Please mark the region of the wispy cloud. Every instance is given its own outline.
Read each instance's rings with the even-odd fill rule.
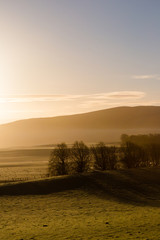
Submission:
[[[104,94],[102,94],[98,97],[97,95],[97,98],[106,99],[133,99],[137,98],[135,99],[143,98],[145,95],[145,93],[140,91],[120,91],[118,92],[112,92]]]
[[[105,108],[125,105],[136,104],[145,96],[145,94],[144,92],[136,91],[121,91],[119,92],[112,92],[104,94],[99,95],[97,94],[94,98],[90,99],[88,99],[80,104],[81,107],[86,109],[95,108]]]
[[[127,102],[124,100],[120,100],[122,101],[97,101],[99,102],[91,101],[85,102],[80,105],[83,108],[81,109],[86,109],[86,111],[93,110],[99,110],[101,108],[110,108],[124,106],[159,106],[160,104],[160,100],[158,101],[127,101]]]
[[[151,79],[160,80],[160,74],[153,74],[151,75],[135,75],[131,77],[134,79]]]
[[[16,96],[10,96],[0,97],[0,103],[22,103],[39,102],[54,102],[63,101],[72,100],[77,98],[77,99],[82,97],[82,95],[18,95]]]
[[[82,101],[87,100],[92,101],[90,100],[95,101],[97,102],[101,100],[118,99],[137,99],[142,98],[146,95],[145,94],[144,92],[136,91],[121,91],[117,92],[101,93],[95,94],[75,95],[51,95],[28,95],[8,96],[1,96],[0,99],[0,103],[23,103],[42,102],[58,102],[73,101],[77,100]]]

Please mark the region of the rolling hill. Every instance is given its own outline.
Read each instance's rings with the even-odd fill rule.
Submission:
[[[39,180],[0,184],[0,196],[1,224],[0,239],[7,240],[27,239],[52,240],[80,239],[85,240],[89,239],[96,240],[111,240],[115,239],[122,240],[148,239],[156,240],[160,239],[159,226],[160,228],[160,177],[160,168],[149,168],[147,169],[128,169],[100,172],[93,172],[80,175],[62,176],[53,177]]]
[[[70,143],[76,140],[83,140],[88,143],[102,141],[108,142],[112,142],[119,141],[121,133],[133,134],[146,133],[153,133],[160,132],[160,106],[139,106],[137,107],[120,107],[102,110],[97,111],[88,113],[65,116],[46,118],[42,118],[22,120],[6,124],[0,125],[0,147],[21,146],[28,146],[44,144],[48,144],[57,143],[63,141]]]
[[[160,206],[159,198],[160,194],[160,178],[159,180],[160,168],[151,168],[143,169],[125,169],[109,171],[102,172],[98,171],[88,173],[84,173],[80,175],[56,176],[37,180],[17,182],[5,184],[0,184],[0,196],[7,195],[13,196],[16,195],[39,195],[55,193],[77,189],[82,190],[100,197],[113,199],[117,201],[127,202],[131,204],[144,204],[144,202],[149,205],[152,204]],[[148,200],[154,200],[158,200],[154,202]]]

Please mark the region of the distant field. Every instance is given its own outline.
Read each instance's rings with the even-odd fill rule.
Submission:
[[[9,149],[1,149],[0,152],[0,183],[29,180],[37,179],[46,177],[47,172],[48,168],[48,163],[51,151],[56,146],[54,145],[45,145],[43,146],[39,146],[32,148],[25,148],[15,149],[17,148]],[[118,145],[118,143],[111,143],[107,145]],[[96,143],[91,143],[87,145],[92,145]],[[73,144],[68,145],[70,148]]]
[[[40,148],[32,149],[34,148],[29,148],[27,149],[16,149],[0,150],[0,183],[8,182],[13,181],[21,181],[35,179],[42,178],[46,177],[47,171],[48,162],[51,150],[51,148]]]

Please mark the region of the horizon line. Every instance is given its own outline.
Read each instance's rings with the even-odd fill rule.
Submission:
[[[123,106],[118,106],[105,108],[97,110],[91,111],[81,112],[77,113],[60,115],[45,117],[42,116],[42,117],[25,118],[15,120],[4,123],[1,123],[0,126],[6,125],[22,121],[30,120],[41,119],[55,118],[60,117],[64,117],[77,115],[81,115],[89,113],[102,111],[105,110],[120,108],[129,108],[144,107],[160,107],[160,106],[152,105],[137,105],[133,106],[121,105]]]

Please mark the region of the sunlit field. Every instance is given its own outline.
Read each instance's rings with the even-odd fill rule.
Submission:
[[[133,239],[156,240],[160,239],[160,234],[159,230],[160,222],[160,209],[149,206],[141,206],[131,205],[127,203],[120,203],[116,201],[100,198],[94,195],[90,195],[80,190],[73,191],[70,191],[48,195],[7,197],[2,197],[0,200],[1,214],[1,222],[0,237],[4,240],[18,240],[22,239],[26,240],[33,239],[41,240],[48,239],[46,240],[58,239],[94,239],[98,240],[105,239]]]
[[[48,164],[51,152],[53,150],[54,146],[47,145],[45,146],[40,146],[36,148],[35,147],[31,148],[3,149],[0,150],[0,184],[3,183],[21,181],[32,180],[36,179],[45,178],[48,173]],[[94,143],[90,143],[89,145],[96,144]],[[108,144],[108,146],[113,145],[113,142],[112,144]],[[68,144],[69,148],[72,144]],[[115,145],[117,144],[116,142]]]
[[[94,239],[92,240],[115,239],[126,240],[130,239],[151,240],[160,240],[160,177],[160,169],[157,167],[130,169],[124,169],[103,171],[92,170],[87,173],[53,177],[48,177],[48,163],[53,146],[43,146],[35,148],[11,149],[4,149],[0,151],[0,204],[1,214],[0,239],[5,240],[54,240],[64,239],[83,240]]]
[[[78,176],[55,177],[46,179],[16,183],[4,184],[0,186],[0,204],[1,214],[0,239],[7,240],[26,240],[33,239],[37,240],[68,239],[93,239],[97,240],[106,239],[118,239],[125,240],[129,239],[160,240],[160,233],[159,229],[160,225],[160,181],[159,179],[160,169],[137,169],[135,170],[122,170],[108,171],[103,173],[99,172],[89,173]]]
[[[48,162],[50,155],[51,148],[36,148],[38,149],[29,148],[27,149],[17,149],[1,150],[0,153],[0,183],[29,180],[42,178],[46,177],[48,166]]]

